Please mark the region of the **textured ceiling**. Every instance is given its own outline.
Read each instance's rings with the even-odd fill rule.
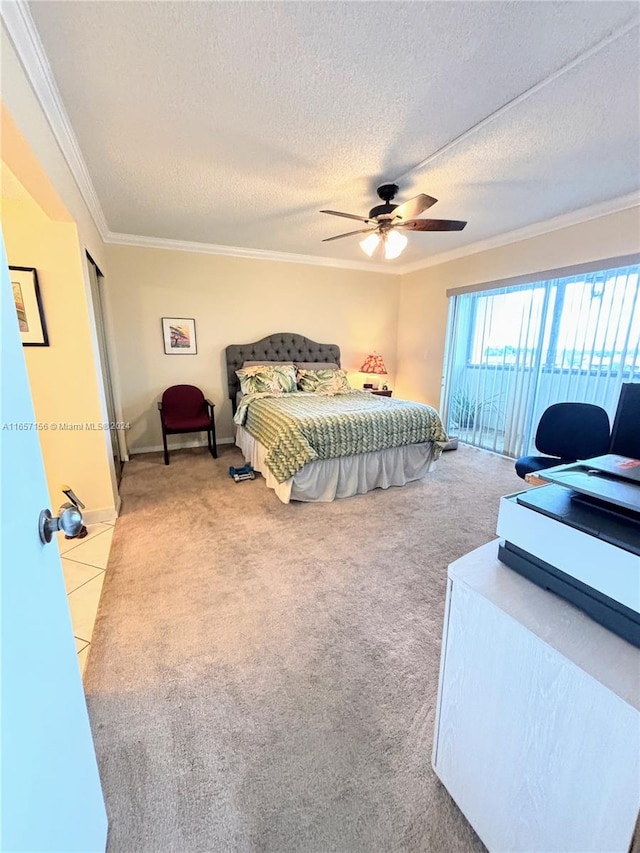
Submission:
[[[637,25],[596,51],[592,49],[639,16],[636,2],[336,2],[70,2],[30,2],[29,6],[111,232],[365,261],[355,237],[323,245],[321,239],[350,230],[358,224],[318,213],[324,207],[364,215],[377,200],[374,189],[382,182],[399,179],[401,201],[421,191],[440,199],[426,216],[469,220],[464,232],[409,234],[409,246],[397,264],[417,261],[635,191],[640,183],[639,29]],[[450,143],[498,110],[500,114],[451,147]],[[518,96],[552,77],[527,97]]]

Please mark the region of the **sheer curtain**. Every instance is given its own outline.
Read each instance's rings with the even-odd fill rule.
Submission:
[[[532,451],[536,428],[543,411],[552,403],[564,401],[590,402],[603,406],[613,419],[622,382],[640,381],[640,307],[639,264],[605,269],[450,295],[449,337],[445,367],[444,413],[448,432],[473,445],[516,458]]]

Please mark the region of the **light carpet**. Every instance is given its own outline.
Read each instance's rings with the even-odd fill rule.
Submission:
[[[494,537],[499,497],[522,487],[511,461],[463,445],[439,459],[435,471],[418,483],[325,504],[281,504],[260,478],[236,484],[228,477],[228,467],[243,462],[236,448],[223,448],[217,461],[201,448],[172,453],[168,468],[159,453],[136,457],[125,466],[121,489],[123,512],[117,523],[85,677],[90,714],[110,824],[108,853],[397,853],[481,851],[485,849],[430,768],[447,571],[447,564]]]

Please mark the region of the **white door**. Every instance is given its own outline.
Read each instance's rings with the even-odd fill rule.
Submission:
[[[0,410],[1,522],[0,566],[1,620],[1,801],[0,850],[13,853],[92,853],[106,848],[107,821],[75,647],[59,554],[55,541],[43,546],[38,535],[39,512],[50,504],[48,494],[25,365],[3,242],[1,238],[1,363]],[[51,383],[64,382],[64,377],[51,375]],[[57,515],[57,505],[50,509]]]

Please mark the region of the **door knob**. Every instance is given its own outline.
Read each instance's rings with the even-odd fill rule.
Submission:
[[[83,517],[79,508],[74,503],[65,503],[59,508],[59,517],[53,517],[49,509],[42,510],[39,517],[39,533],[41,541],[45,544],[50,543],[54,533],[61,530],[69,537],[74,537],[79,533],[83,525]]]

